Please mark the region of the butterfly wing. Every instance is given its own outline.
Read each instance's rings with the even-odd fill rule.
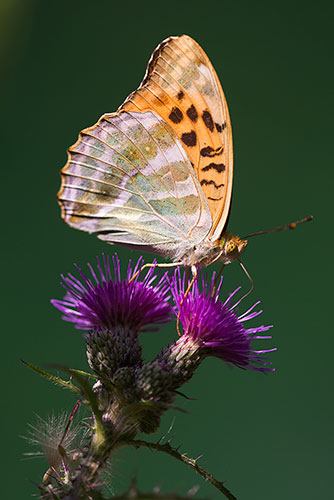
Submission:
[[[227,222],[232,194],[233,166],[232,129],[226,99],[215,71],[207,56],[200,46],[190,36],[184,35],[179,37],[171,37],[162,42],[153,53],[149,62],[144,79],[139,88],[127,98],[120,109],[141,112],[152,110],[162,117],[173,129],[186,151],[208,202],[212,218],[212,224],[208,238],[214,242],[219,238]]]
[[[153,112],[121,112],[103,115],[97,124],[82,131],[76,144],[70,148],[68,161],[62,171],[62,186],[58,196],[62,209],[62,216],[69,225],[82,230],[97,233],[100,238],[109,242],[139,247],[144,250],[151,251],[173,258],[204,238],[212,224],[210,212],[204,195],[181,143],[169,125]]]

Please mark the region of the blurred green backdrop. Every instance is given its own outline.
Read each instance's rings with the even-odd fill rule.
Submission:
[[[60,184],[59,171],[66,161],[66,148],[76,140],[79,130],[94,123],[102,113],[114,111],[128,94],[138,86],[153,48],[167,36],[186,33],[194,37],[209,55],[222,82],[230,108],[234,134],[235,160],[235,181],[230,230],[241,235],[313,214],[316,220],[289,232],[252,239],[243,260],[257,284],[249,304],[260,298],[264,311],[260,322],[274,324],[272,345],[279,347],[272,357],[277,373],[268,376],[229,368],[216,359],[207,359],[185,389],[193,401],[178,400],[191,414],[166,413],[158,438],[173,422],[174,441],[192,456],[204,455],[200,462],[226,484],[240,500],[264,500],[332,498],[333,416],[332,385],[333,334],[331,320],[333,220],[329,204],[333,187],[332,119],[333,49],[331,42],[333,2],[329,1],[194,1],[140,2],[89,1],[1,0],[0,44],[2,119],[2,246],[3,306],[2,367],[6,399],[2,415],[3,498],[17,499],[30,498],[46,467],[43,459],[22,461],[23,452],[32,451],[20,436],[27,434],[27,422],[33,422],[35,413],[45,417],[51,410],[70,409],[74,399],[20,365],[20,358],[45,367],[51,361],[86,370],[84,341],[70,324],[65,324],[48,300],[63,297],[58,275],[72,270],[74,261],[83,266],[101,253],[115,250],[87,234],[68,228],[61,220],[55,196]],[[113,462],[111,473],[114,494],[126,490],[131,475],[136,474],[141,489],[150,490],[159,483],[164,491],[184,492],[199,484],[198,498],[220,498],[219,493],[185,466],[169,458],[142,450],[118,453]],[[142,335],[147,360],[177,335],[172,327],[159,333]],[[249,286],[240,268],[236,264],[225,269],[225,295],[238,284]],[[137,253],[117,248],[124,262]]]

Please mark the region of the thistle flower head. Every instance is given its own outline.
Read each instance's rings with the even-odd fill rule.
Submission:
[[[254,340],[271,339],[271,337],[260,335],[271,328],[271,326],[261,326],[250,328],[245,328],[244,323],[258,316],[262,311],[254,310],[259,303],[258,301],[249,309],[238,316],[234,310],[240,301],[232,305],[232,299],[240,287],[233,292],[224,303],[218,301],[222,284],[222,278],[216,289],[214,289],[215,273],[210,283],[206,282],[203,273],[201,279],[197,279],[185,298],[186,285],[185,274],[181,275],[179,268],[175,273],[170,284],[172,293],[176,307],[176,314],[180,314],[180,322],[183,328],[183,337],[193,345],[197,345],[205,356],[215,356],[229,363],[245,369],[251,369],[263,372],[274,371],[269,360],[261,355],[277,349],[254,350],[250,347]]]
[[[51,303],[63,313],[63,319],[74,323],[76,328],[86,330],[99,330],[108,329],[118,326],[125,326],[138,332],[148,325],[155,323],[163,323],[169,321],[171,310],[168,300],[168,294],[169,288],[164,276],[157,281],[157,276],[153,267],[148,270],[144,278],[139,275],[130,282],[131,277],[143,266],[143,258],[139,259],[133,270],[130,261],[127,272],[127,277],[122,280],[119,260],[116,253],[112,258],[110,263],[110,258],[102,254],[102,262],[97,256],[97,273],[89,263],[90,278],[77,266],[75,266],[79,275],[79,279],[70,274],[62,276],[62,285],[67,293],[63,300],[51,300]]]

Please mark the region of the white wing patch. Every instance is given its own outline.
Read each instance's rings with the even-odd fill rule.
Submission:
[[[212,226],[211,214],[204,194],[182,145],[170,126],[154,112],[122,112],[104,115],[95,126],[82,131],[76,144],[70,148],[68,161],[62,171],[62,187],[58,195],[65,220],[69,225],[85,231],[97,233],[100,238],[112,243],[138,246],[145,250],[163,254],[171,257],[203,240]]]

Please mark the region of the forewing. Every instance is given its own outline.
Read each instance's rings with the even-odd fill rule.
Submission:
[[[119,243],[129,246],[134,245],[146,250],[162,254],[170,257],[178,253],[178,249],[185,248],[202,240],[211,228],[211,216],[206,200],[186,154],[179,140],[169,125],[153,112],[121,112],[103,115],[97,124],[82,131],[76,144],[70,148],[68,161],[62,171],[62,186],[58,196],[62,209],[63,218],[69,225],[85,231],[97,233],[100,238],[112,243]]]
[[[233,175],[233,153],[231,124],[226,99],[215,71],[207,56],[200,46],[189,36],[184,35],[179,37],[171,37],[162,42],[152,54],[144,79],[139,88],[127,98],[120,109],[131,111],[141,111],[152,110],[157,113],[171,126],[184,147],[207,199],[212,218],[212,226],[208,237],[213,241],[218,239],[226,224],[231,200]]]

